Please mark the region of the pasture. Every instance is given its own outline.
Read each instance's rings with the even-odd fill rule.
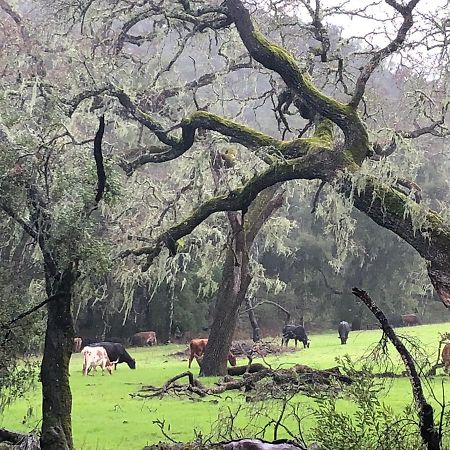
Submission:
[[[128,394],[135,392],[143,384],[161,385],[170,377],[187,370],[187,360],[168,355],[184,349],[185,345],[170,345],[133,349],[129,353],[137,360],[137,370],[130,370],[126,364],[121,364],[112,376],[104,375],[98,370],[95,375],[83,377],[81,373],[82,364],[80,354],[73,354],[71,364],[71,386],[73,397],[73,430],[76,449],[93,450],[141,449],[144,445],[165,439],[154,420],[165,420],[167,432],[176,441],[186,441],[194,439],[194,430],[208,436],[215,427],[219,412],[228,407],[232,409],[246,401],[236,393],[223,394],[221,398],[211,397],[195,402],[187,398],[133,399]],[[363,358],[382,335],[379,330],[351,332],[347,345],[341,345],[336,331],[311,336],[311,348],[297,351],[267,358],[272,366],[282,365],[286,367],[299,363],[322,369],[334,366],[336,357],[348,354],[354,359]],[[21,431],[27,431],[40,425],[40,389],[38,384],[36,389],[7,409],[0,420],[0,426]],[[450,331],[450,323],[396,329],[399,334],[411,336],[418,339],[431,357],[435,361],[439,337],[438,332]],[[383,401],[398,411],[411,403],[411,392],[409,382],[405,377],[389,381],[390,389],[383,396]],[[439,368],[438,375],[431,384],[439,397],[442,383],[449,393],[449,378]],[[298,395],[298,401],[308,407],[313,406],[313,400]],[[237,421],[236,426],[245,426],[245,416]],[[195,364],[192,372],[197,373],[198,369]],[[344,402],[343,407],[349,407],[350,402]],[[216,380],[211,378],[207,382],[212,383]],[[237,360],[242,364],[245,360]],[[272,437],[269,432],[268,439]]]

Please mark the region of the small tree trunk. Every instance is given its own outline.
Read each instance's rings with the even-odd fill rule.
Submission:
[[[166,342],[168,345],[171,341],[171,337],[173,322],[174,309],[175,287],[175,273],[170,281],[168,281],[167,288],[168,301],[167,322],[167,337]]]
[[[252,340],[255,342],[259,342],[261,338],[261,335],[259,326],[253,306],[253,303],[250,297],[246,296],[246,304],[248,311],[248,315],[249,319],[252,329]]]
[[[48,303],[48,313],[43,360],[41,366],[41,379],[43,395],[42,413],[41,446],[42,450],[69,450],[73,449],[71,418],[72,397],[69,382],[69,363],[73,346],[74,330],[73,319],[71,311],[72,292],[76,279],[75,270],[71,267],[60,274],[52,275],[46,273],[46,288],[48,297],[58,293],[58,298]]]

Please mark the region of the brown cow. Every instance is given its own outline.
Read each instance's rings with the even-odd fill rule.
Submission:
[[[74,341],[73,352],[76,353],[77,353],[81,351],[82,342],[82,338],[80,337],[76,337],[75,339],[74,337]]]
[[[401,315],[401,317],[402,321],[405,326],[410,326],[419,325],[420,323],[418,318],[416,314],[404,314],[406,315]]]
[[[133,335],[131,339],[131,345],[134,346],[156,345],[157,344],[157,340],[156,333],[153,331],[145,331],[143,332],[139,332]]]
[[[450,343],[446,343],[442,351],[442,363],[444,366],[444,371],[448,374],[450,374]]]
[[[191,368],[191,364],[194,358],[196,358],[197,362],[201,361],[207,344],[209,339],[192,339],[189,346],[190,347],[189,368]],[[228,354],[228,361],[232,366],[236,366],[236,358],[230,351]]]

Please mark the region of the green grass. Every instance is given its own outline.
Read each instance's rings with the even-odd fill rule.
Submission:
[[[112,376],[106,374],[102,376],[100,371],[94,376],[83,377],[81,373],[81,354],[73,354],[71,365],[71,385],[73,396],[73,430],[76,449],[95,450],[139,449],[146,444],[165,440],[156,424],[152,424],[155,419],[165,420],[170,427],[169,433],[175,440],[184,441],[193,439],[195,429],[207,435],[216,422],[219,411],[229,406],[233,408],[242,403],[244,398],[235,393],[218,398],[212,397],[200,402],[194,402],[185,398],[166,397],[162,400],[156,399],[149,400],[133,399],[128,394],[136,391],[142,384],[161,385],[169,378],[187,369],[187,361],[167,355],[176,351],[183,350],[185,346],[170,345],[129,350],[137,361],[137,370],[131,370],[123,363]],[[271,365],[287,367],[299,363],[318,368],[328,368],[336,365],[335,358],[347,354],[356,359],[368,354],[368,349],[378,341],[381,335],[380,330],[351,332],[347,346],[341,346],[336,332],[311,336],[311,348],[266,359]],[[36,390],[16,402],[6,410],[0,420],[0,427],[23,431],[40,426],[40,390],[38,385]],[[406,334],[418,338],[435,361],[438,343],[438,332],[450,331],[450,323],[398,329],[400,334]],[[398,411],[412,402],[410,385],[406,378],[390,380],[390,388],[383,400]],[[441,375],[434,378],[432,384],[439,396],[442,381],[448,390],[450,378]],[[312,404],[312,400],[298,397],[307,406]],[[246,418],[240,418],[237,425],[244,426]],[[26,419],[28,409],[32,413]],[[215,379],[208,380],[211,384]]]

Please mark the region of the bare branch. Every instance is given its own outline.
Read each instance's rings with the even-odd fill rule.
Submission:
[[[35,239],[37,239],[38,235],[36,231],[32,228],[33,227],[22,218],[8,205],[3,201],[0,201],[0,208],[10,217],[23,228],[24,231],[30,236]]]
[[[400,49],[406,40],[406,35],[413,25],[413,20],[412,11],[420,0],[412,0],[405,6],[401,5],[394,0],[385,0],[387,4],[388,4],[398,11],[403,17],[403,22],[397,33],[396,37],[385,47],[372,54],[370,61],[365,65],[360,74],[356,83],[354,93],[349,105],[355,108],[358,106],[364,94],[367,82],[373,72],[385,58]]]

